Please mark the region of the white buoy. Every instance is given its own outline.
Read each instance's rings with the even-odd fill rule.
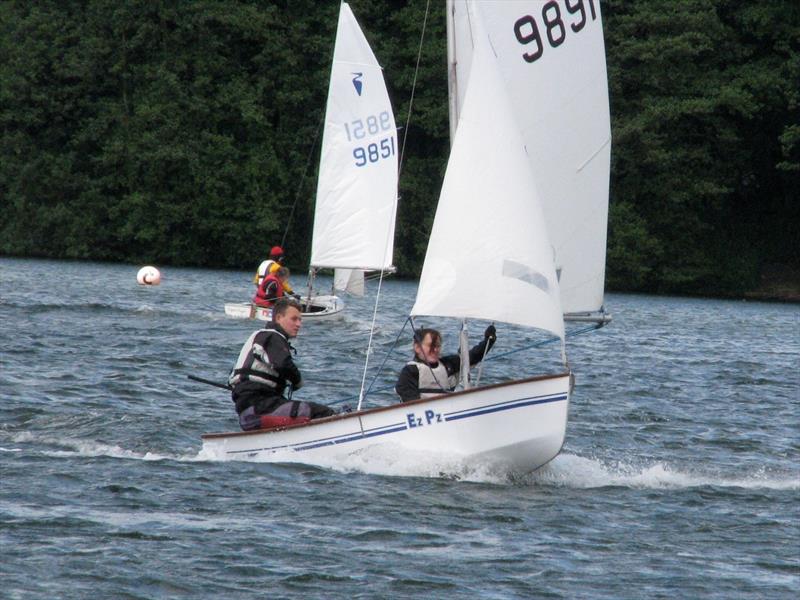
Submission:
[[[137,274],[137,282],[142,285],[159,285],[161,280],[161,275],[158,269],[152,266],[145,266],[140,269]]]

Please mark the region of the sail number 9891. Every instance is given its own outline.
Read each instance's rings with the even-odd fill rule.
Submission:
[[[545,47],[537,19],[529,14],[517,19],[514,25],[514,33],[519,43],[523,45],[532,45],[532,51],[523,53],[522,56],[526,62],[533,63],[543,55]],[[560,4],[555,0],[551,0],[543,5],[541,11],[541,20],[548,43],[553,49],[559,46],[565,41],[567,34],[566,25]],[[597,15],[593,0],[562,0],[567,13],[571,15],[569,26],[574,33],[580,32],[587,25],[588,18],[586,6],[588,5],[592,21],[597,20]]]

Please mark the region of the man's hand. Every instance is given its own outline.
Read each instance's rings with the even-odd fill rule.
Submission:
[[[484,338],[488,341],[492,342],[496,341],[496,329],[494,325],[489,325],[486,329],[484,333]]]

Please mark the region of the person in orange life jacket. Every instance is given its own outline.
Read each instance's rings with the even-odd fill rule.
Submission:
[[[284,393],[288,387],[296,391],[302,387],[302,376],[292,357],[293,349],[289,340],[297,336],[302,322],[301,308],[298,302],[284,297],[276,303],[273,309],[273,321],[266,324],[264,329],[254,331],[244,344],[229,377],[229,383],[232,387],[232,396],[242,430],[251,430],[303,422],[336,414],[330,407],[312,402],[294,401],[285,397]]]
[[[440,333],[434,329],[423,328],[414,333],[414,358],[405,365],[401,371],[395,386],[395,390],[403,402],[440,395],[454,390],[457,384],[462,361],[458,354],[440,356],[442,340]],[[484,332],[484,339],[469,351],[470,367],[480,362],[496,341],[496,328],[490,324]]]
[[[271,249],[269,258],[263,261],[259,266],[253,280],[256,286],[259,288],[265,277],[271,274],[275,274],[279,268],[283,266],[285,257],[283,249],[279,246],[275,246]],[[284,292],[288,295],[292,295],[299,300],[287,278],[283,283]]]
[[[284,282],[288,279],[289,271],[286,267],[279,267],[275,273],[266,276],[263,280],[251,302],[258,306],[270,308],[274,305],[277,300],[284,296]]]

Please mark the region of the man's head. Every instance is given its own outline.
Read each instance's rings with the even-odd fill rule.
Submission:
[[[282,281],[284,281],[288,279],[290,274],[289,269],[286,267],[279,267],[275,272],[275,276]]]
[[[284,258],[284,253],[283,249],[279,246],[273,246],[270,252],[270,259],[271,259],[277,262],[282,262]]]
[[[428,328],[423,328],[418,330],[414,334],[414,351],[417,358],[432,365],[438,362],[440,353],[442,340],[441,335],[437,330]]]
[[[295,299],[281,298],[274,304],[272,319],[277,324],[287,333],[290,338],[296,337],[300,329],[302,320],[302,310],[300,305]]]

